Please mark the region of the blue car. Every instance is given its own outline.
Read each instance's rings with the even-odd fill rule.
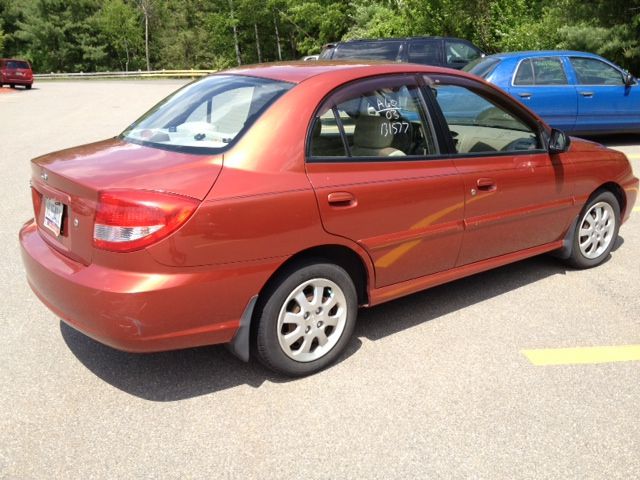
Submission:
[[[534,111],[552,126],[572,134],[640,133],[640,88],[637,79],[616,65],[595,54],[573,51],[530,51],[498,54],[480,58],[466,66],[464,70],[477,75],[500,87]]]

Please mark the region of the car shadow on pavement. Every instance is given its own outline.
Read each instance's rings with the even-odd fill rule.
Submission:
[[[243,385],[259,388],[264,382],[283,383],[292,380],[273,373],[253,359],[247,364],[234,357],[223,345],[149,354],[132,354],[116,350],[95,341],[60,321],[61,335],[71,351],[83,365],[104,381],[121,390],[138,397],[152,401],[162,402],[177,401],[204,395]],[[375,341],[494,297],[554,275],[564,275],[568,267],[553,257],[544,255],[505,266],[436,287],[369,309],[361,309],[353,338],[338,363],[356,353],[362,345],[360,337]],[[620,236],[614,250],[622,246],[623,240]]]
[[[177,401],[213,393],[242,385],[258,388],[266,381],[274,383],[283,383],[294,380],[276,374],[265,368],[256,360],[245,363],[234,356],[223,346],[212,346],[156,353],[138,354],[123,352],[99,343],[60,321],[60,330],[63,338],[70,350],[82,364],[102,380],[127,393],[147,400],[161,402]],[[357,352],[362,344],[356,337],[339,358],[338,363]]]

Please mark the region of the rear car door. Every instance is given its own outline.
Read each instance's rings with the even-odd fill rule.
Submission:
[[[573,201],[571,189],[564,179],[564,166],[558,156],[550,156],[545,148],[544,134],[533,117],[506,97],[475,81],[449,76],[434,76],[432,87],[437,105],[442,113],[441,120],[448,131],[452,158],[463,179],[465,188],[464,239],[457,265],[463,265],[549,243],[561,238],[571,222]]]
[[[357,81],[335,91],[319,108],[313,120],[308,142],[306,171],[315,191],[324,228],[329,232],[355,241],[367,251],[375,267],[375,287],[381,287],[452,268],[456,261],[462,240],[464,203],[463,184],[451,159],[440,157],[433,126],[424,108],[423,94],[414,75],[391,75]]]
[[[640,88],[635,80],[632,85],[625,85],[623,72],[610,64],[595,58],[573,56],[568,58],[572,67],[577,88],[578,110],[575,131],[596,132],[608,130],[619,130],[636,131],[640,130]]]
[[[428,38],[426,39],[413,39],[408,41],[406,59],[407,62],[425,65],[431,65],[440,66],[444,65],[442,39],[436,38]]]
[[[574,127],[578,108],[578,100],[575,86],[569,82],[566,70],[566,60],[560,57],[533,57],[521,60],[516,67],[508,92],[534,111],[553,127],[563,130],[571,131]]]

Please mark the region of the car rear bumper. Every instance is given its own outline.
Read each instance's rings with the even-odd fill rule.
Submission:
[[[17,78],[2,78],[2,84],[8,84],[24,86],[33,84],[33,79]]]
[[[135,272],[112,269],[97,265],[83,265],[62,255],[47,244],[38,233],[36,224],[31,220],[20,230],[20,238],[22,257],[30,286],[43,303],[69,325],[96,340],[117,349],[132,352],[150,352],[224,343],[232,340],[239,326],[239,321],[248,302],[258,291],[268,269],[253,264],[244,269],[235,265],[233,269],[217,268],[176,268],[168,272],[166,267],[158,265],[158,272]]]

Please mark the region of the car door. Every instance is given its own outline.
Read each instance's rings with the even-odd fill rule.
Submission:
[[[569,60],[577,88],[578,109],[575,130],[583,132],[597,132],[611,130],[619,131],[621,130],[636,131],[640,130],[640,88],[635,80],[632,85],[625,85],[624,73],[617,68],[597,58],[570,56]]]
[[[436,102],[442,114],[441,118],[450,133],[452,156],[455,166],[463,178],[465,190],[464,237],[458,265],[463,265],[549,243],[561,238],[571,222],[573,201],[571,190],[564,177],[564,167],[558,155],[550,156],[545,148],[545,141],[534,117],[509,99],[490,88],[472,80],[446,76],[434,76],[433,90]]]
[[[578,108],[578,99],[575,86],[569,82],[566,70],[566,60],[560,57],[534,57],[521,60],[517,65],[509,87],[508,92],[538,114],[550,125],[561,130],[572,131],[575,125]]]
[[[355,241],[367,251],[374,264],[377,288],[452,268],[456,261],[462,240],[464,200],[463,185],[451,159],[440,157],[433,127],[423,106],[423,95],[416,76],[382,76],[359,81],[337,90],[321,105],[316,113],[308,142],[306,171],[316,194],[323,226],[329,232]]]

